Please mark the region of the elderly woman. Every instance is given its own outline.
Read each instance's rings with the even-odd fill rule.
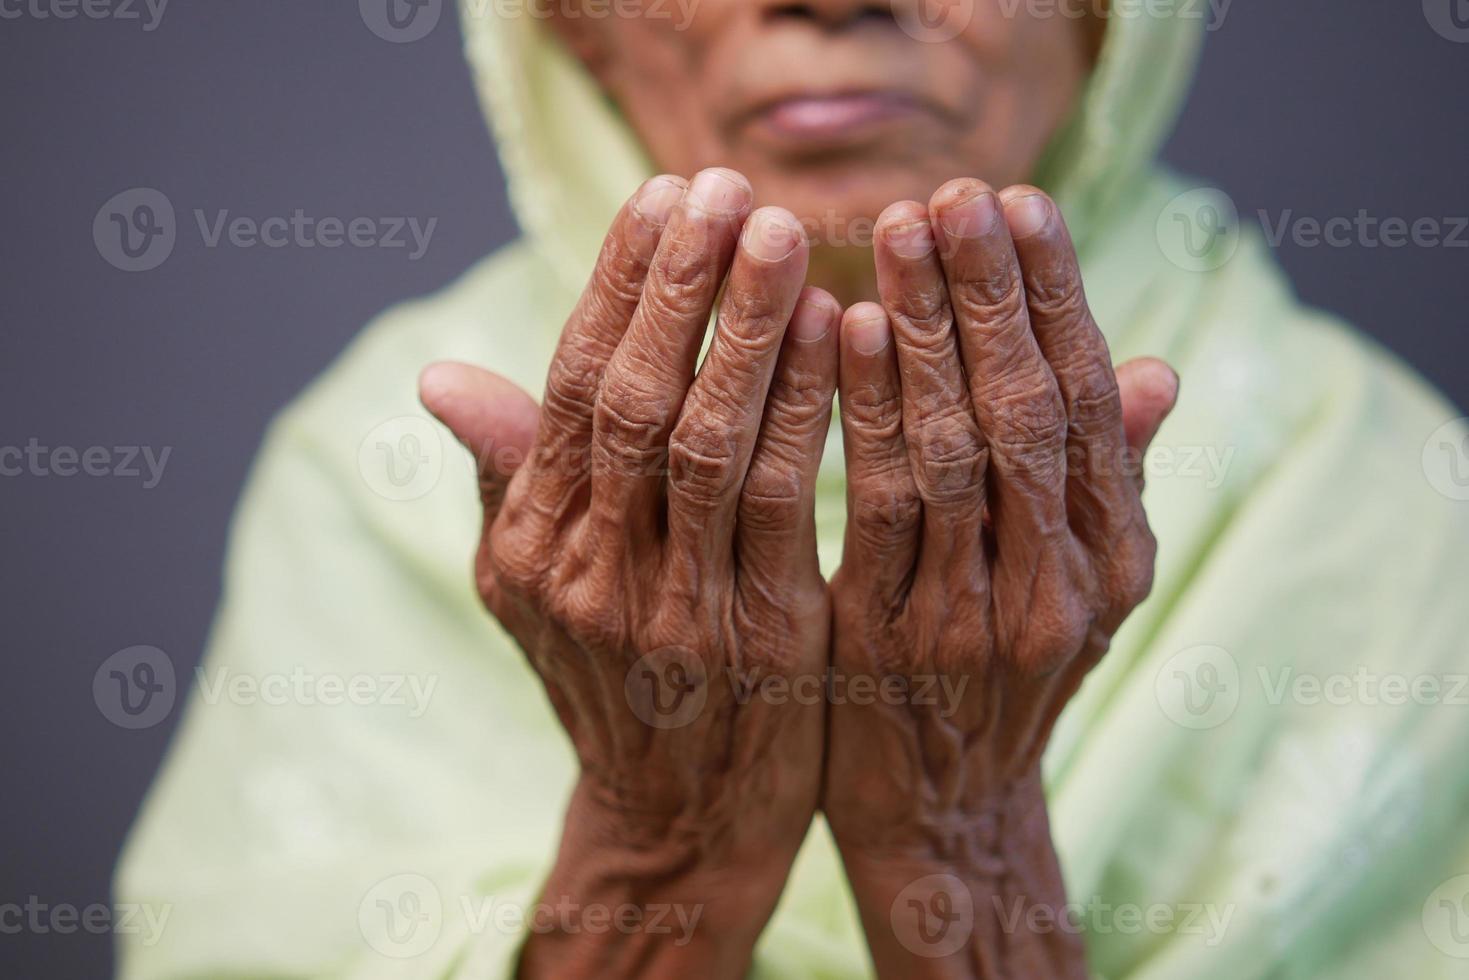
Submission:
[[[1430,467],[1465,434],[1450,409],[1378,348],[1293,300],[1258,239],[1150,161],[1183,95],[1201,29],[1197,5],[1132,5],[1112,11],[988,0],[925,8],[844,0],[705,0],[692,6],[568,4],[499,18],[467,4],[469,45],[525,234],[443,293],[387,313],[274,426],[240,510],[221,615],[183,730],[124,856],[119,897],[170,909],[161,942],[122,947],[125,976],[859,976],[1197,978],[1457,976],[1469,951],[1466,733],[1463,604],[1469,508]],[[285,704],[232,694],[231,679],[306,678]],[[474,466],[411,401],[419,369],[422,402],[470,452]]]

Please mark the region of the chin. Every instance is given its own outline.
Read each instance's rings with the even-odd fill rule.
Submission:
[[[802,223],[814,243],[840,248],[853,247],[870,248],[875,220],[890,204],[909,199],[925,202],[946,178],[934,180],[912,168],[853,163],[838,166],[789,168],[752,168],[743,171],[752,182],[758,204],[784,207],[794,213]]]

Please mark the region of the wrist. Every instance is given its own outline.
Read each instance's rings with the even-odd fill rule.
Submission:
[[[736,855],[727,829],[609,805],[585,784],[579,784],[569,805],[557,860],[543,888],[540,905],[563,910],[554,920],[534,930],[521,957],[522,976],[743,976],[748,968],[754,945],[774,909],[795,854]]]
[[[837,841],[879,977],[972,977],[1043,976],[1061,978],[1085,976],[1084,952],[1077,932],[1064,920],[1066,893],[1051,841],[1043,794],[1038,777],[1017,783],[983,803],[933,816],[921,825],[903,828],[877,839]]]

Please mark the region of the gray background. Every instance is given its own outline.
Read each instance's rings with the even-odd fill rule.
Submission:
[[[5,638],[0,737],[0,902],[106,903],[112,861],[170,735],[172,723],[130,732],[108,723],[92,699],[92,674],[112,652],[140,643],[164,648],[184,672],[198,657],[216,598],[226,523],[267,418],[330,360],[370,316],[395,300],[437,288],[514,233],[495,159],[470,88],[452,11],[419,42],[391,45],[367,30],[355,4],[252,0],[171,5],[151,33],[139,21],[22,17],[0,21],[0,446],[145,446],[173,451],[158,487],[120,477],[0,477],[0,588]],[[1221,183],[1244,213],[1427,218],[1469,216],[1469,133],[1462,102],[1469,85],[1469,46],[1436,34],[1416,0],[1387,4],[1294,0],[1234,6],[1210,38],[1200,79],[1167,158]],[[1465,405],[1469,248],[1284,247],[1278,253],[1306,298],[1358,321]],[[204,248],[187,214],[195,207],[247,215],[438,217],[429,253],[415,262],[401,249]],[[150,273],[124,274],[102,261],[90,235],[94,214],[114,193],[136,186],[161,188],[180,209],[182,233],[170,260]],[[110,936],[25,931],[0,935],[0,975],[81,977],[108,970]]]

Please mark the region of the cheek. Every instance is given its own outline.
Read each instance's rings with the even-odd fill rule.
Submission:
[[[1006,17],[996,8],[988,8],[988,16],[976,17],[970,30],[955,41],[964,46],[979,79],[973,98],[972,126],[963,137],[964,157],[988,171],[978,174],[994,184],[1006,185],[1028,180],[1052,134],[1062,125],[1083,88],[1090,66],[1088,22],[1060,17]]]
[[[680,29],[678,16],[670,20],[627,18],[610,24],[602,37],[609,55],[599,81],[640,138],[658,170],[689,176],[701,167],[719,164],[731,165],[716,128],[714,106],[721,94],[710,90],[706,68],[712,47],[698,28]]]

